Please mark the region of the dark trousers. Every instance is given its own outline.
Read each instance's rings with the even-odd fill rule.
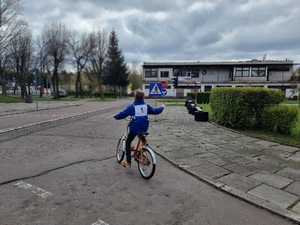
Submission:
[[[131,149],[130,151],[131,144],[134,139],[136,136],[136,134],[129,133],[126,140],[126,158],[127,162],[131,163]]]

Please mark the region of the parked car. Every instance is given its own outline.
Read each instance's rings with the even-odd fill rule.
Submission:
[[[68,95],[67,91],[63,90],[59,90],[59,97],[67,97]]]

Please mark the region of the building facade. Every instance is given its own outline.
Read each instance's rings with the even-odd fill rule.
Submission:
[[[298,86],[299,90],[299,81],[292,81],[293,61],[289,60],[282,61],[268,60],[258,60],[254,59],[250,61],[220,62],[144,62],[143,67],[143,71],[142,88],[146,95],[149,91],[150,83],[158,83],[165,80],[168,84],[166,96],[170,96],[185,97],[188,92],[197,92],[210,91],[215,87],[236,87],[251,86],[271,88],[276,88],[285,92],[285,96],[289,98],[300,95],[295,91]],[[172,79],[178,76],[178,87],[176,90],[172,84]]]

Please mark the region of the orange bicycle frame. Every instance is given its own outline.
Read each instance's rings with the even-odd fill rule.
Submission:
[[[139,150],[140,151],[142,147],[147,145],[147,141],[144,135],[143,134],[139,134],[141,135],[138,135],[138,141],[136,147],[132,145],[131,146],[130,150],[134,152],[133,156],[136,160],[140,160],[139,159],[137,154]]]

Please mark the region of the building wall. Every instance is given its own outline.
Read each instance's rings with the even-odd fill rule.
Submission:
[[[149,94],[149,83],[157,83],[163,81],[167,81],[169,85],[167,89],[167,96],[186,96],[187,92],[205,91],[209,91],[215,87],[220,86],[234,87],[251,86],[255,86],[277,88],[285,91],[287,98],[291,93],[291,85],[290,81],[292,76],[292,68],[293,64],[292,61],[273,61],[267,62],[263,61],[248,61],[242,62],[221,63],[214,63],[214,66],[210,63],[168,63],[164,64],[162,63],[150,63],[143,68],[143,80],[142,89]],[[157,69],[157,77],[145,77],[145,68],[153,68]],[[179,84],[179,89],[174,89],[172,82],[172,78],[174,78],[174,71],[176,71],[176,76],[178,76]],[[250,70],[244,74],[241,72],[241,68],[245,68],[245,70]],[[194,74],[198,75],[195,78]]]
[[[277,71],[279,72],[269,72],[269,80],[272,81],[288,81],[292,78],[291,77],[292,72],[286,71],[279,71],[281,72]]]

